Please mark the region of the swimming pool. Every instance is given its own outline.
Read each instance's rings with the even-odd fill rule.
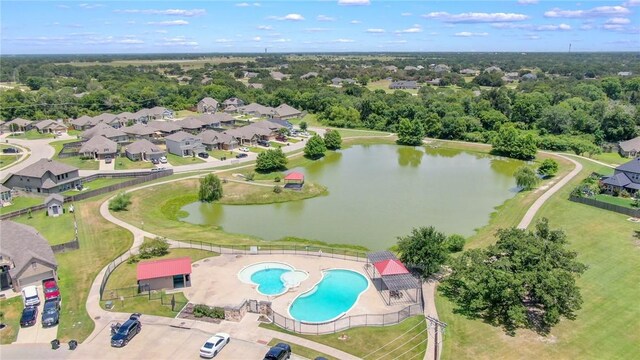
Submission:
[[[261,295],[273,296],[283,294],[290,288],[296,287],[308,277],[308,273],[300,270],[296,270],[293,266],[285,263],[275,262],[263,262],[250,265],[242,269],[238,274],[239,279],[243,282],[253,285],[257,285],[256,289]]]
[[[353,308],[357,302],[359,296],[368,288],[369,283],[366,277],[355,271],[343,269],[332,269],[323,272],[323,278],[311,290],[296,297],[289,308],[289,313],[291,317],[302,322],[317,323],[328,322],[341,316]]]

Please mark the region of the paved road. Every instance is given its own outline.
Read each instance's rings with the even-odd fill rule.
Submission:
[[[65,134],[57,138],[51,138],[35,140],[27,140],[8,137],[9,133],[4,134],[0,135],[0,140],[2,143],[15,144],[25,148],[29,149],[29,157],[25,160],[18,163],[14,164],[6,169],[0,171],[0,180],[4,180],[9,174],[21,170],[43,158],[51,159],[55,153],[54,147],[48,145],[52,142],[74,138]]]

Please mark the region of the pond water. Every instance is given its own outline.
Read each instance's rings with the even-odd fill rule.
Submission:
[[[221,226],[227,232],[253,235],[268,240],[276,240],[288,236],[338,243],[363,245],[373,250],[385,249],[396,243],[397,237],[409,234],[413,227],[434,225],[437,230],[450,234],[472,235],[474,230],[487,224],[493,209],[516,194],[513,172],[523,162],[478,153],[442,148],[409,147],[390,145],[358,145],[329,155],[307,167],[292,169],[304,173],[306,181],[328,186],[329,195],[300,201],[263,205],[222,205],[196,202],[181,208],[190,215],[180,220],[197,224],[208,224]]]

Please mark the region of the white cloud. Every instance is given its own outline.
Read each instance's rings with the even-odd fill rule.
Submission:
[[[161,15],[178,16],[187,17],[202,16],[207,14],[206,9],[193,9],[189,10],[183,9],[167,9],[163,10],[155,9],[142,9],[144,10],[136,9],[126,9],[122,10],[114,10],[115,13],[139,14],[156,15]]]
[[[380,28],[371,28],[366,30],[367,33],[385,33],[385,30]]]
[[[538,4],[539,0],[518,0],[518,4],[523,5],[527,5]]]
[[[158,33],[165,34],[169,32],[166,30],[156,30],[155,33]]]
[[[240,3],[235,4],[236,7],[247,7],[252,6],[248,3],[244,2]]]
[[[332,42],[341,43],[352,43],[355,41],[352,39],[340,38],[335,40]]]
[[[215,40],[216,43],[228,43],[233,42],[233,40],[224,38],[220,38]]]
[[[318,15],[316,18],[317,21],[324,21],[329,22],[337,20],[335,19],[337,18],[327,16],[325,15]]]
[[[553,25],[541,25],[534,28],[535,31],[566,31],[571,30],[571,26],[567,24],[561,23],[563,24]]]
[[[273,30],[273,27],[269,25],[261,25],[257,26],[257,29],[260,30],[268,31]]]
[[[307,28],[303,30],[306,32],[313,32],[311,33],[319,32],[323,32],[331,30],[332,29],[326,28]]]
[[[412,16],[412,13],[410,12],[404,12],[399,15],[403,16]]]
[[[355,6],[370,5],[370,0],[338,0],[338,5],[340,5],[351,6],[351,5]]]
[[[562,10],[558,8],[555,8],[544,13],[544,17],[555,18],[577,18],[600,17],[613,16],[626,15],[630,13],[630,10],[622,6],[601,6],[586,10]]]
[[[143,40],[137,39],[125,39],[121,40],[115,42],[117,43],[122,44],[143,44],[144,42]]]
[[[419,25],[414,25],[413,27],[401,30],[397,30],[394,32],[398,34],[405,33],[419,33],[423,31]]]
[[[188,21],[184,20],[174,20],[170,21],[151,22],[147,22],[148,25],[167,26],[179,26],[188,25],[189,23]]]
[[[460,32],[453,34],[458,37],[469,37],[482,36],[486,36],[490,35],[486,32],[480,32],[476,33],[472,32]]]
[[[291,39],[284,38],[280,38],[278,39],[272,40],[269,42],[276,43],[282,43],[291,42]]]
[[[540,25],[526,24],[504,23],[494,23],[490,25],[495,28],[504,29],[517,29],[539,31],[556,31],[560,30],[563,31],[567,31],[572,29],[570,25],[562,23],[563,24],[550,24]]]
[[[252,5],[256,7],[260,7],[262,5],[260,3],[256,2],[252,3]]]
[[[525,21],[530,17],[524,14],[512,13],[468,13],[452,14],[445,12],[433,12],[428,14],[422,15],[425,18],[439,19],[446,22],[453,23],[484,23],[507,22]]]
[[[82,3],[78,5],[80,8],[87,9],[93,9],[103,7],[106,5],[94,3]]]
[[[257,37],[253,37],[252,40],[258,42],[262,40],[260,36],[255,36]]]
[[[351,19],[350,24],[360,24],[363,23],[359,20],[352,20]]]
[[[191,39],[189,39],[184,36],[175,36],[177,37],[164,38],[164,42],[163,43],[159,43],[158,45],[165,46],[188,47],[197,47],[199,46],[198,42],[194,41]]]
[[[386,44],[404,44],[408,42],[407,40],[392,40],[388,41],[385,41]]]
[[[636,6],[640,6],[640,0],[629,0],[622,5],[624,6],[631,7]]]
[[[70,7],[70,6],[62,4],[59,4],[55,6],[58,8],[65,9],[69,9]]]
[[[536,35],[530,35],[526,37],[528,38],[526,39],[532,40],[536,40],[540,39],[540,36]]]
[[[623,25],[628,24],[631,22],[630,19],[626,18],[621,18],[617,17],[619,18],[611,18],[606,21],[605,24],[614,24]]]
[[[269,19],[277,20],[284,21],[282,20],[293,21],[301,21],[305,19],[301,14],[293,13],[282,16],[281,17],[275,16],[270,16]]]

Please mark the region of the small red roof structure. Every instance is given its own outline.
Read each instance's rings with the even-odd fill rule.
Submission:
[[[292,172],[285,176],[284,180],[287,181],[304,181],[304,174],[297,172]]]
[[[403,263],[396,259],[388,259],[390,260],[385,260],[375,263],[374,266],[381,276],[395,275],[402,274],[408,274],[409,272],[403,264]]]
[[[190,257],[183,257],[181,258],[167,259],[151,261],[144,261],[137,264],[137,279],[138,281],[185,274],[191,274],[191,261]]]

